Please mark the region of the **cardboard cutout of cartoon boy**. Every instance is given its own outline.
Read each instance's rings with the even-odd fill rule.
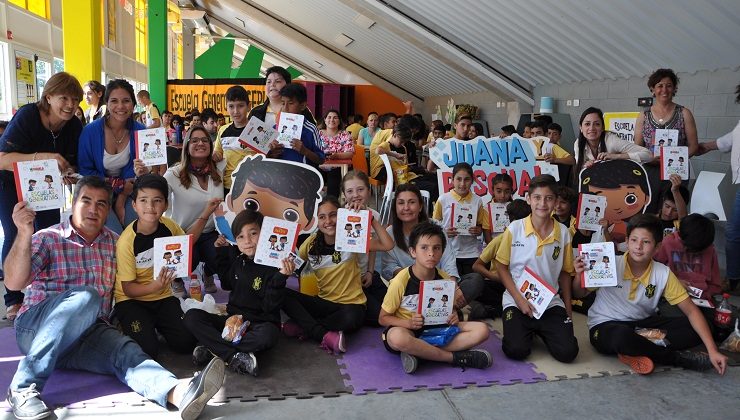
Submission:
[[[651,191],[647,173],[642,165],[632,160],[609,160],[595,163],[589,167],[582,170],[579,177],[579,192],[605,196],[607,200],[607,206],[603,216],[608,222],[613,242],[617,244],[624,242],[626,235],[626,222],[633,216],[644,212],[650,203]]]
[[[232,187],[221,206],[215,211],[216,229],[230,242],[235,243],[230,227],[235,215],[245,209],[259,210],[263,215],[299,223],[302,233],[311,233],[316,227],[316,215],[318,204],[321,199],[320,192],[323,187],[322,175],[314,168],[305,164],[285,160],[268,158],[262,155],[252,155],[244,158],[232,173]]]

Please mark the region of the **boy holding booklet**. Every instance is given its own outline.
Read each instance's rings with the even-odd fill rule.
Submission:
[[[632,217],[627,227],[627,242],[628,252],[618,257],[615,262],[619,281],[617,287],[601,287],[588,314],[588,325],[591,344],[602,354],[618,354],[619,360],[640,374],[649,374],[654,370],[654,362],[673,365],[695,370],[705,370],[713,367],[722,375],[727,365],[727,357],[719,353],[708,326],[702,314],[694,304],[680,282],[667,266],[652,260],[658,250],[663,234],[660,220],[654,215],[643,214]],[[654,313],[662,296],[672,305],[676,305],[687,316],[671,318],[658,316]],[[669,342],[666,346],[659,345],[635,331],[635,327],[664,330],[662,337]],[[576,296],[589,293],[580,286],[580,276],[576,276],[573,285]],[[706,346],[708,354],[685,350],[701,343]],[[575,270],[580,274],[585,270],[585,263],[580,256],[576,260]]]
[[[237,215],[232,224],[232,231],[237,243],[236,247],[227,245],[217,248],[218,271],[225,273],[221,280],[222,289],[230,291],[226,315],[212,314],[199,309],[191,309],[185,313],[184,324],[200,343],[193,352],[193,363],[200,365],[205,364],[215,355],[225,361],[231,369],[240,374],[258,375],[257,359],[254,352],[263,351],[276,346],[280,333],[280,309],[283,303],[285,286],[288,277],[293,273],[295,266],[292,259],[283,259],[281,269],[255,263],[254,258],[258,245],[258,240],[264,216],[259,212],[244,210]],[[239,343],[222,338],[222,332],[229,316],[241,315],[244,322],[251,322],[247,331]]]
[[[446,323],[459,326],[460,331],[445,347],[436,347],[419,338],[425,328],[423,316],[418,313],[420,281],[449,278],[445,272],[436,269],[446,246],[446,238],[443,229],[430,221],[420,223],[413,228],[409,237],[409,252],[415,261],[412,266],[400,271],[391,281],[380,311],[379,323],[386,328],[381,337],[387,350],[400,355],[403,368],[406,373],[413,373],[418,366],[418,359],[446,362],[463,367],[486,368],[492,366],[492,357],[488,351],[479,349],[469,350],[487,339],[490,333],[486,324],[479,322],[459,322],[456,310],[452,312]]]
[[[540,175],[533,178],[530,184],[527,200],[531,207],[531,215],[511,223],[504,233],[496,257],[496,264],[499,276],[506,289],[503,296],[503,333],[502,348],[507,357],[518,360],[524,359],[530,354],[534,335],[538,335],[544,342],[549,352],[556,360],[566,363],[573,361],[578,353],[578,344],[573,332],[573,327],[571,319],[571,277],[574,272],[570,234],[565,226],[555,220],[552,213],[555,206],[557,183],[552,175]],[[524,273],[526,267],[554,289],[555,295],[539,319],[534,319],[534,308],[520,292],[518,282]],[[560,296],[556,293],[560,288]]]
[[[175,278],[174,272],[164,267],[155,275],[153,268],[154,239],[158,238],[191,234],[193,243],[197,240],[206,222],[215,208],[220,203],[221,199],[210,199],[201,215],[186,233],[172,220],[162,216],[168,207],[168,184],[164,177],[154,174],[147,174],[137,179],[134,184],[132,195],[134,209],[138,216],[122,233],[116,245],[117,274],[114,289],[115,315],[120,322],[123,332],[133,338],[152,359],[157,357],[159,345],[155,329],[164,336],[171,349],[177,352],[189,353],[195,345],[195,339],[183,325],[182,320],[183,313],[178,299],[173,296],[170,284]]]

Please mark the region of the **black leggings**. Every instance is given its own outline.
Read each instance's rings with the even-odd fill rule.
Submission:
[[[308,337],[316,341],[321,341],[326,333],[330,331],[340,331],[349,332],[357,330],[363,325],[365,318],[365,306],[358,304],[339,304],[314,296],[306,295],[291,289],[286,289],[283,310],[288,316],[300,326]]]
[[[674,364],[674,350],[682,350],[693,347],[701,343],[701,339],[693,329],[687,317],[677,317],[673,318],[658,316],[653,316],[640,321],[610,321],[599,324],[590,329],[590,342],[598,352],[605,354],[622,354],[630,356],[647,356],[657,363],[666,364]],[[635,332],[635,327],[663,329],[667,331],[666,338],[670,344],[666,347],[659,346]]]

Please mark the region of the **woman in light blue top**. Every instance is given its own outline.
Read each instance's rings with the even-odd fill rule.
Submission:
[[[367,127],[361,129],[358,136],[357,143],[359,145],[364,145],[365,147],[369,147],[375,134],[377,133],[378,113],[376,112],[372,112],[368,114]]]

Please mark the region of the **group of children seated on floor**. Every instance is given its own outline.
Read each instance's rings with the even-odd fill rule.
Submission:
[[[413,373],[421,360],[447,362],[461,367],[488,368],[494,363],[488,351],[474,348],[489,338],[489,327],[476,319],[503,317],[503,354],[518,361],[530,355],[535,335],[541,338],[550,354],[561,363],[573,362],[579,351],[571,317],[573,300],[593,291],[580,288],[580,276],[587,264],[572,250],[579,243],[571,210],[575,193],[547,174],[532,178],[525,200],[512,200],[513,181],[503,174],[493,179],[493,202],[505,204],[511,223],[502,234],[492,235],[487,209],[471,189],[474,170],[463,162],[453,168],[453,187],[434,204],[433,220],[425,220],[423,204],[408,202],[422,198],[415,185],[398,186],[392,212],[395,219],[414,211],[414,226],[409,233],[380,225],[379,218],[373,217],[369,255],[337,251],[334,246],[337,232],[337,211],[343,207],[353,210],[366,210],[371,188],[365,173],[349,172],[342,181],[343,203],[328,195],[317,206],[317,230],[301,243],[297,254],[305,263],[299,268],[292,259],[285,259],[279,269],[254,263],[263,216],[259,211],[242,210],[231,225],[236,246],[218,240],[220,286],[230,291],[226,315],[211,314],[199,309],[189,309],[184,315],[171,291],[172,275],[166,271],[152,273],[151,254],[154,238],[182,234],[182,229],[162,215],[167,208],[167,181],[156,174],[137,178],[132,195],[138,218],[120,238],[117,251],[116,312],[124,330],[154,357],[157,353],[156,328],[176,352],[193,352],[194,363],[205,363],[215,354],[236,372],[258,376],[256,353],[267,350],[276,345],[280,334],[314,341],[333,354],[347,351],[346,335],[367,324],[385,327],[381,338],[387,350],[399,355],[404,372]],[[666,192],[660,215],[637,215],[627,223],[626,252],[617,257],[618,286],[599,288],[587,314],[591,343],[600,353],[616,355],[640,374],[651,373],[654,362],[699,370],[712,368],[723,374],[728,359],[718,351],[705,318],[689,297],[686,288],[693,285],[709,296],[718,290],[719,276],[711,222],[699,215],[688,215],[678,223],[678,216],[686,213],[680,183]],[[457,278],[453,311],[446,324],[458,326],[459,332],[443,345],[430,345],[421,334],[429,328],[418,310],[420,281]],[[556,293],[540,317],[534,317],[534,308],[517,289],[517,281],[526,269],[541,277]],[[386,286],[378,273],[385,270],[375,265],[375,253],[396,251],[410,255],[412,264],[393,271]],[[449,222],[451,206],[457,203],[478,207],[477,222],[466,232],[458,232]],[[221,337],[230,315],[242,315],[251,325],[238,345]],[[287,279],[296,273],[300,279],[315,277],[317,293],[314,297],[286,287]],[[635,328],[657,328],[667,331],[667,346],[661,346],[637,333]],[[457,277],[442,269],[444,255],[455,254]],[[664,307],[676,306],[683,316],[662,314]],[[708,353],[686,350],[703,343]],[[487,244],[481,253],[478,236],[482,235]],[[202,217],[211,216],[207,207]]]

